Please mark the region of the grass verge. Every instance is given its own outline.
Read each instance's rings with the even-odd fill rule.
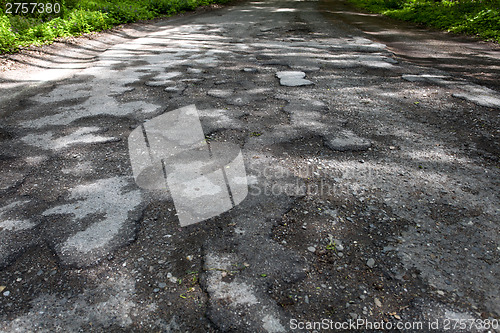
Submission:
[[[397,19],[414,22],[436,28],[456,33],[461,33],[478,36],[485,40],[500,42],[500,0],[393,0],[348,0],[360,8],[366,9],[372,12],[379,13]]]
[[[28,0],[25,6],[18,6],[21,0],[0,0],[1,11],[0,18],[0,53],[10,53],[18,51],[23,46],[47,44],[53,42],[56,38],[79,35],[95,31],[101,31],[123,23],[127,23],[159,17],[173,15],[179,13],[193,10],[200,6],[206,6],[217,3],[222,4],[230,0],[79,0]]]

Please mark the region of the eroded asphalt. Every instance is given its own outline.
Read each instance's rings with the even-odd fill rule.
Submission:
[[[341,323],[356,319],[388,325],[422,323],[422,332],[438,319],[440,331],[449,320],[477,320],[465,331],[484,331],[476,322],[500,318],[499,219],[499,92],[431,67],[421,67],[398,59],[382,45],[345,23],[329,24],[317,10],[316,1],[252,1],[219,10],[151,24],[92,41],[28,74],[23,68],[3,73],[0,136],[0,268],[0,331],[47,331],[292,332],[301,323],[326,319]],[[146,120],[195,103],[208,141],[238,143],[244,155],[250,195],[237,207],[208,221],[180,228],[169,192],[142,190],[133,182],[126,137]]]

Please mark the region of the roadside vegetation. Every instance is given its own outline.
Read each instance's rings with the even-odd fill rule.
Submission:
[[[393,0],[349,0],[357,6],[368,10],[372,12],[379,13],[397,19],[414,22],[447,31],[478,36],[486,40],[500,42],[500,0]]]
[[[95,31],[101,31],[123,23],[129,23],[141,20],[145,20],[192,10],[200,6],[205,6],[216,3],[225,3],[229,0],[11,0],[0,0],[0,53],[16,52],[20,47],[31,45],[39,45],[53,42],[56,38],[83,34]]]

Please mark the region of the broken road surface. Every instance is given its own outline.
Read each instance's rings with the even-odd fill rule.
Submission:
[[[307,323],[321,322],[331,328],[356,319],[358,323],[377,323],[385,328],[423,330],[466,321],[468,331],[494,330],[500,316],[499,137],[500,92],[492,88],[428,66],[424,67],[402,60],[352,26],[339,22],[330,24],[317,9],[316,1],[248,1],[231,7],[151,24],[79,45],[77,52],[40,58],[37,70],[27,66],[2,73],[0,148],[0,331],[70,331],[267,332],[312,331]],[[202,222],[180,227],[174,191],[139,187],[134,179],[128,142],[131,133],[157,117],[189,106],[195,108],[207,143],[226,143],[238,146],[244,162],[248,192],[245,199],[230,210]]]

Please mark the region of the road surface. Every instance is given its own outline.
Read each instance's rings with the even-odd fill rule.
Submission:
[[[492,69],[488,77],[445,70],[439,62],[411,60],[394,44],[362,31],[322,2],[272,0],[249,2],[147,24],[136,24],[69,45],[58,44],[3,61],[8,70],[1,73],[0,148],[0,331],[52,331],[272,332],[342,330],[368,331],[371,326],[404,330],[442,330],[467,323],[467,331],[484,331],[485,324],[500,319],[499,134],[500,93],[497,89],[499,53],[495,45],[478,43]],[[163,115],[194,107],[207,144],[230,143],[239,148],[245,164],[246,198],[233,208],[197,224],[181,226],[175,190],[140,187],[128,138],[136,128],[147,135],[152,121]],[[189,139],[196,132],[188,126],[177,139]],[[450,41],[448,45],[459,48],[461,41]],[[233,178],[224,172],[229,189]]]

